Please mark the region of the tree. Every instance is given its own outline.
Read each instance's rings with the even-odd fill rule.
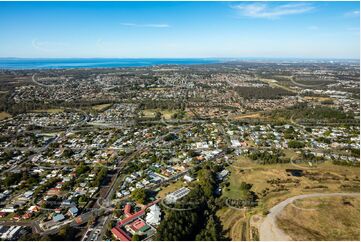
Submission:
[[[155,117],[156,120],[160,120],[162,117],[162,113],[158,111],[157,110]]]
[[[8,187],[12,185],[17,184],[21,181],[22,175],[21,173],[6,173],[5,176],[4,183],[5,187]]]
[[[201,241],[216,241],[225,240],[225,238],[222,227],[218,219],[213,215],[211,215],[207,222],[206,227],[196,236],[196,240]]]
[[[57,235],[53,235],[51,236],[51,240],[65,240],[70,241],[75,240],[75,237],[78,231],[74,228],[72,227],[68,224],[69,225],[66,225],[60,229]]]
[[[170,141],[174,140],[178,138],[177,135],[173,133],[170,133],[168,134],[164,137],[165,142],[166,141]]]
[[[92,186],[97,187],[101,185],[103,181],[107,174],[107,169],[106,167],[102,167],[99,172],[98,172],[96,177],[94,181],[92,182]]]
[[[240,186],[240,189],[243,190],[247,191],[251,189],[252,187],[252,185],[245,182],[242,182]]]
[[[138,234],[134,234],[132,237],[132,241],[140,241],[140,236]]]
[[[306,127],[305,130],[310,133],[311,131],[312,133],[312,128],[308,127]]]
[[[214,172],[210,169],[201,169],[198,174],[199,184],[200,184],[205,196],[207,197],[211,197],[215,191],[216,181]]]
[[[64,150],[62,154],[62,157],[66,158],[70,158],[74,153],[74,151],[72,149],[68,148],[64,149]]]
[[[197,172],[199,181],[195,183],[190,192],[177,203],[173,206],[180,209],[185,208],[191,208],[188,210],[170,210],[160,224],[157,231],[157,240],[169,240],[173,241],[194,240],[224,240],[223,229],[220,225],[215,214],[220,207],[221,203],[215,198],[214,191],[217,186],[217,182],[215,178],[215,172],[218,168],[211,163],[207,163]]]
[[[89,227],[95,224],[96,219],[94,215],[92,214],[89,219],[87,223],[88,227]]]
[[[90,170],[89,166],[85,165],[85,163],[83,162],[81,163],[80,163],[78,167],[77,167],[75,171],[78,177],[79,176],[84,173]]]
[[[295,140],[292,140],[288,142],[288,147],[291,148],[303,148],[305,145],[303,142]]]
[[[147,200],[147,193],[145,189],[141,188],[137,189],[135,189],[132,193],[131,195],[133,199],[135,199],[138,203],[145,204]]]

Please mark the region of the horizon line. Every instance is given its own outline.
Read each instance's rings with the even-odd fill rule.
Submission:
[[[220,59],[231,59],[235,60],[246,59],[323,59],[344,60],[360,60],[360,56],[359,58],[351,57],[254,57],[251,56],[247,57],[0,57],[0,59]]]

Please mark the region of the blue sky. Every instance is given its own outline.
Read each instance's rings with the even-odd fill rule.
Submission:
[[[310,58],[359,58],[360,7],[358,2],[0,2],[0,57],[113,57],[117,58],[212,57],[287,57]]]

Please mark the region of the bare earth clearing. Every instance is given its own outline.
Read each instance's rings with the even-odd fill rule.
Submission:
[[[279,228],[277,223],[277,219],[281,213],[286,207],[288,205],[299,199],[311,198],[324,197],[333,197],[346,196],[359,197],[359,193],[332,193],[328,194],[316,193],[314,194],[309,194],[301,195],[289,198],[270,209],[269,213],[260,226],[259,232],[260,236],[260,240],[265,241],[273,241],[292,240],[292,238],[288,235],[281,229]],[[315,237],[314,240],[318,240]]]

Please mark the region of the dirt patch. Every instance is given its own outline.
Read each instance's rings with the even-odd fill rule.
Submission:
[[[9,113],[5,112],[0,112],[0,120],[2,120],[12,117]]]
[[[223,227],[226,232],[226,234],[231,240],[235,241],[245,240],[247,236],[247,220],[244,211],[235,210],[231,208],[223,208],[217,212],[217,214],[221,221]]]
[[[310,198],[296,201],[297,207],[290,205],[287,206],[281,214],[277,221],[280,228],[286,232],[292,239],[297,240],[359,240],[360,226],[360,199],[356,197],[326,197],[322,198]]]
[[[243,119],[257,119],[261,118],[261,114],[259,113],[253,113],[251,114],[243,114],[237,115],[232,117],[232,119],[236,120]]]
[[[114,104],[102,104],[100,105],[96,105],[92,106],[92,109],[97,111],[100,112],[104,111],[112,106]]]

